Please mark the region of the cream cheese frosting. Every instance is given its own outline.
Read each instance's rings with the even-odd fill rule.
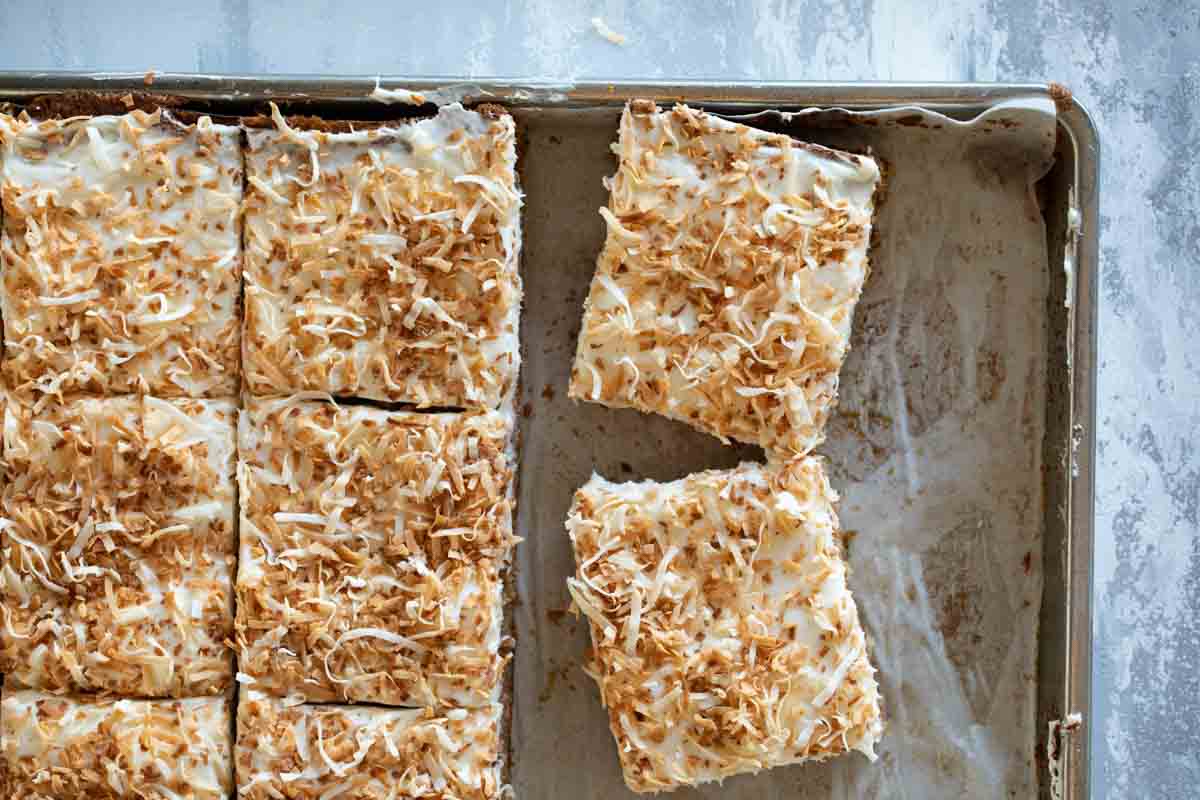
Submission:
[[[239,380],[242,166],[238,128],[214,124],[206,116],[187,126],[164,112],[133,111],[124,115],[38,121],[0,115],[0,163],[4,218],[0,296],[6,352],[3,367],[11,390],[39,395],[148,393],[163,397],[217,397],[235,394]]]
[[[234,471],[236,408],[228,401],[135,397],[82,399],[64,405],[48,404],[39,411],[9,396],[4,417],[5,474],[0,560],[3,595],[0,655],[8,683],[55,692],[103,692],[142,697],[175,697],[218,693],[233,685],[232,657],[224,642],[233,633]]]
[[[671,483],[611,483],[596,475],[577,492],[566,524],[574,549],[578,571],[567,583],[575,606],[588,620],[594,649],[585,670],[598,682],[628,786],[638,792],[656,792],[801,761],[820,760],[854,749],[871,756],[882,731],[879,694],[837,536],[836,497],[817,458],[805,457],[774,465],[744,463],[733,470],[700,472]]]
[[[475,706],[496,700],[506,657],[501,654],[502,574],[514,544],[511,491],[513,465],[508,452],[512,421],[497,412],[435,413],[401,412],[294,397],[250,401],[240,429],[241,547],[238,582],[237,638],[240,669],[254,689],[315,700],[365,701],[407,706]]]
[[[836,398],[838,374],[847,350],[853,310],[868,273],[867,254],[879,168],[870,157],[835,151],[743,126],[680,105],[665,111],[646,101],[633,101],[623,112],[617,144],[618,170],[608,182],[607,235],[587,301],[570,386],[571,397],[667,415],[722,438],[750,442],[782,455],[807,453],[822,440],[824,423]]]
[[[449,800],[490,800],[501,796],[499,729],[502,709],[497,703],[474,709],[451,709],[440,713],[429,709],[389,709],[357,706],[292,704],[243,687],[238,709],[238,735],[236,749],[238,797],[244,800],[315,800],[319,798],[351,797],[363,800],[402,798],[442,798]]]
[[[518,270],[521,196],[516,183],[515,128],[511,117],[497,111],[470,111],[455,103],[441,108],[435,117],[406,125],[340,133],[295,129],[275,110],[275,130],[250,130],[247,156],[245,370],[250,391],[263,395],[310,391],[431,406],[495,408],[513,391],[519,363],[518,328],[522,288]]]
[[[156,800],[224,800],[233,791],[232,722],[229,696],[178,700],[74,699],[27,690],[12,691],[6,686],[0,709],[0,724],[7,779],[6,796],[28,798],[144,798]]]

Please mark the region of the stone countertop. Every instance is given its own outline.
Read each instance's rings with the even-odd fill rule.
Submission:
[[[1097,486],[1094,620],[1093,791],[1095,798],[1189,797],[1200,784],[1200,486],[1200,313],[1200,158],[1200,7],[1186,2],[1033,2],[801,2],[713,0],[631,3],[620,0],[532,0],[474,4],[453,0],[419,6],[374,0],[280,4],[229,0],[155,4],[0,1],[0,69],[81,69],[269,73],[339,73],[485,76],[755,79],[1057,81],[1067,84],[1095,117],[1102,137]],[[589,21],[596,15],[629,39],[617,47],[597,35]]]

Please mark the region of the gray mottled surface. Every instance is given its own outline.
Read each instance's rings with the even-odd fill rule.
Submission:
[[[1057,80],[1070,86],[1097,118],[1103,141],[1095,635],[1094,715],[1091,721],[1095,797],[1191,797],[1200,783],[1200,467],[1196,432],[1200,421],[1200,221],[1200,5],[1176,2],[962,2],[728,2],[701,0],[686,3],[559,0],[481,3],[482,12],[456,0],[411,6],[402,2],[249,3],[244,0],[155,4],[0,2],[0,68],[155,69],[178,71],[515,75],[560,78],[599,76],[776,79]],[[615,47],[594,34],[588,20],[598,15],[630,38],[627,47]]]

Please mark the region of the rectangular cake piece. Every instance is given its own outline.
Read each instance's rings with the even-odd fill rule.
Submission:
[[[634,101],[623,112],[617,146],[618,170],[608,185],[607,236],[586,303],[570,387],[571,397],[665,415],[727,440],[750,442],[782,455],[807,453],[822,440],[824,423],[836,399],[838,374],[848,347],[852,313],[868,272],[867,254],[879,168],[871,158],[828,149],[746,127],[682,106],[664,112],[647,101]]]
[[[454,104],[441,108],[434,119],[352,132],[296,130],[275,109],[275,130],[250,130],[247,158],[245,367],[249,389],[257,395],[275,395],[315,389],[337,395],[444,407],[495,408],[514,391],[519,359],[518,332],[521,286],[518,270],[521,194],[517,191],[513,119],[490,106],[473,112]]]
[[[212,124],[208,117],[186,126],[162,111],[151,114],[136,110],[124,115],[38,121],[0,116],[0,158],[3,223],[0,299],[5,339],[4,370],[12,391],[51,395],[147,393],[162,397],[219,397],[235,395],[239,382],[242,162],[238,128]]]
[[[51,403],[39,411],[10,397],[4,419],[5,483],[2,497],[4,528],[0,536],[3,625],[0,629],[0,666],[10,684],[56,692],[103,692],[140,697],[179,697],[220,693],[233,685],[232,654],[225,643],[233,629],[235,407],[228,401],[135,397],[82,399],[63,405]]]
[[[882,730],[878,691],[856,605],[848,589],[833,504],[836,499],[818,460],[806,456],[781,465],[742,464],[734,470],[701,472],[671,483],[610,483],[596,475],[577,492],[567,523],[577,562],[576,576],[567,582],[575,605],[588,619],[594,648],[586,671],[598,682],[628,786],[638,792],[656,792],[801,761],[820,760],[856,748],[871,757]]]
[[[241,552],[237,585],[239,669],[261,691],[322,701],[361,701],[408,706],[479,705],[495,700],[506,657],[501,654],[502,574],[514,543],[511,515],[512,465],[508,453],[511,421],[497,412],[427,414],[290,398],[250,401],[240,426]]]
[[[454,709],[438,712],[428,709],[388,709],[360,706],[291,704],[256,691],[243,689],[239,703],[236,753],[238,796],[244,800],[315,800],[322,797],[344,796],[364,800],[406,800],[420,798],[444,798],[448,800],[490,800],[501,796],[500,737],[501,705],[489,704],[477,709]]]
[[[0,708],[0,724],[7,777],[6,798],[144,798],[158,800],[224,800],[233,792],[232,721],[229,696],[175,700],[86,699],[62,697],[29,690],[10,691],[6,689]]]

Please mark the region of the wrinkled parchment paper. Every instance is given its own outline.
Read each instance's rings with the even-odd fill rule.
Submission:
[[[1042,458],[1048,281],[1045,230],[1032,187],[1049,165],[1056,131],[1053,105],[1033,99],[1001,106],[966,124],[912,108],[850,116],[830,127],[827,114],[765,115],[753,123],[828,145],[875,153],[888,163],[888,193],[877,219],[879,238],[871,256],[873,271],[856,313],[851,354],[841,374],[840,406],[821,448],[842,498],[839,515],[850,538],[851,581],[881,680],[887,727],[876,763],[856,753],[818,765],[797,765],[675,793],[680,799],[1035,797],[1037,627],[1042,587]],[[588,643],[586,623],[570,614],[565,582],[574,562],[563,526],[573,492],[594,470],[613,480],[675,479],[688,473],[763,457],[754,447],[732,447],[667,419],[567,400],[566,391],[583,305],[605,230],[597,209],[607,201],[600,179],[616,169],[609,145],[616,133],[617,110],[520,112],[524,135],[522,181],[526,192],[522,395],[517,574],[512,781],[520,800],[583,800],[634,797],[625,787],[598,690],[580,669]]]

